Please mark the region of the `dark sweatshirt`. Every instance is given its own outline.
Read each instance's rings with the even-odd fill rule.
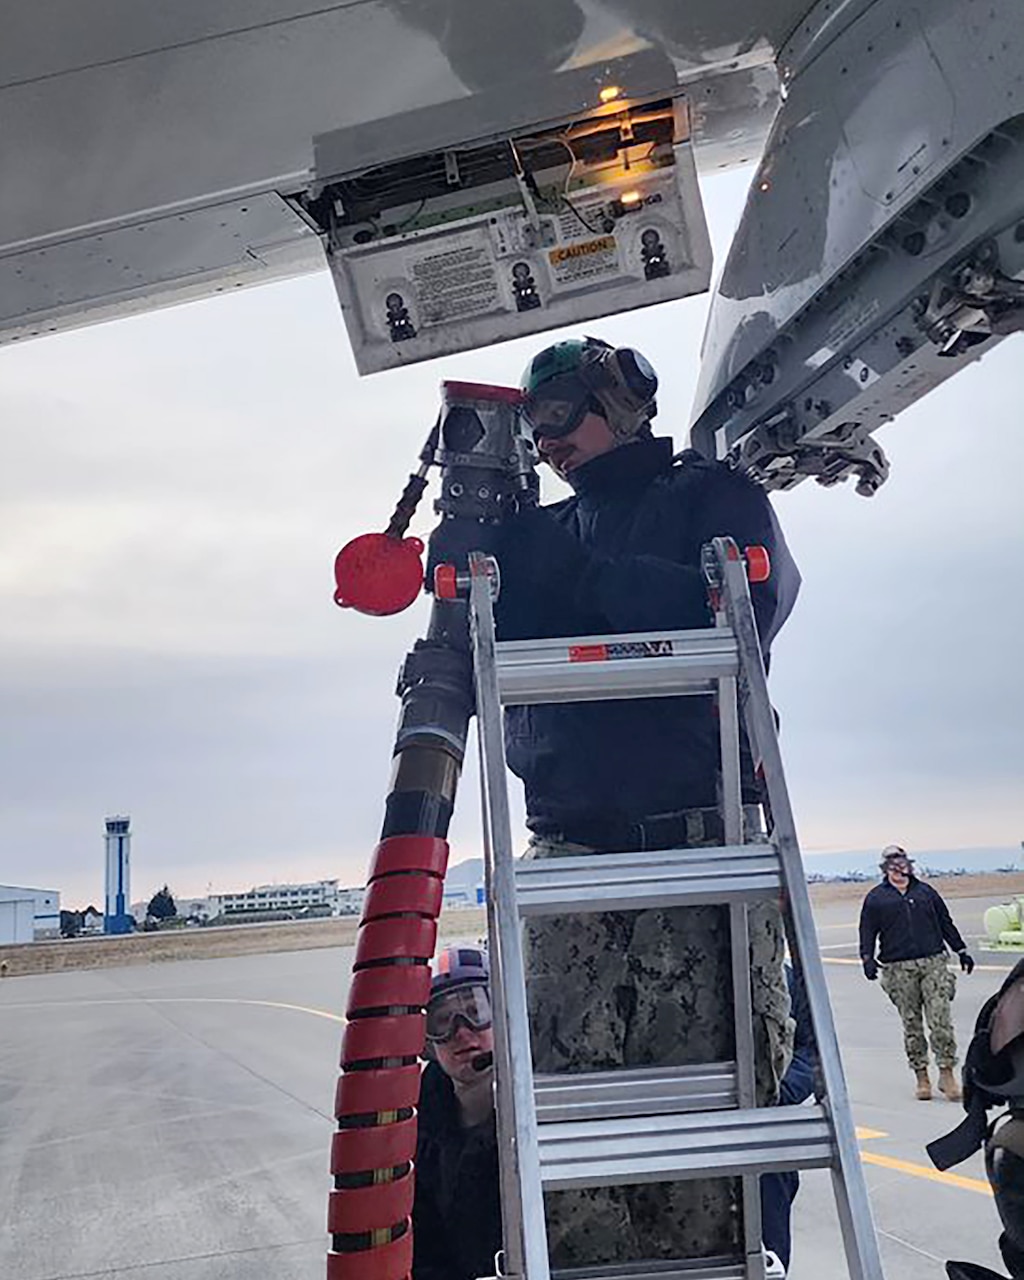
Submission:
[[[463,1128],[453,1084],[438,1064],[429,1062],[422,1076],[415,1175],[413,1280],[467,1280],[495,1274],[495,1254],[501,1247],[501,1217],[495,1116],[470,1129]]]
[[[862,960],[874,958],[876,941],[880,939],[879,960],[882,964],[943,954],[945,943],[955,952],[964,951],[966,945],[956,927],[940,894],[929,885],[911,875],[906,893],[902,893],[886,880],[872,889],[865,898],[860,915],[860,953]]]

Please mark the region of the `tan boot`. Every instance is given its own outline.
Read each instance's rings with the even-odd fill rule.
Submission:
[[[916,1071],[917,1086],[916,1084],[916,1098],[919,1100],[932,1100],[932,1093],[931,1082],[927,1068],[921,1068]]]
[[[962,1092],[952,1067],[942,1066],[939,1071],[938,1088],[950,1102],[962,1101]]]

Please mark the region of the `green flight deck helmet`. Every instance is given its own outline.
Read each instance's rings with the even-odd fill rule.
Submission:
[[[616,348],[599,339],[586,337],[561,341],[544,349],[533,358],[524,373],[521,385],[525,395],[524,416],[536,436],[561,437],[575,431],[589,410],[602,414],[619,443],[626,443],[644,430],[656,413],[657,374],[644,356],[631,348]]]

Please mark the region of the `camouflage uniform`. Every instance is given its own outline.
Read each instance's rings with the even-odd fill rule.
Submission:
[[[539,1073],[696,1064],[727,1060],[735,1057],[728,909],[718,905],[541,918],[526,924],[524,942],[534,1067]],[[741,1242],[740,1187],[737,1179],[714,1179],[552,1192],[545,1197],[549,1250],[553,1268],[735,1253]],[[780,912],[774,904],[761,904],[749,911],[757,1104],[773,1105],[792,1053],[793,1026],[783,966],[784,941]],[[587,846],[533,837],[526,858],[554,857],[592,852]]]
[[[916,1072],[928,1067],[928,1043],[925,1036],[924,1021],[926,1016],[931,1034],[931,1048],[938,1067],[953,1067],[957,1061],[955,1037],[951,1015],[951,1004],[956,988],[956,975],[947,967],[945,952],[927,957],[889,962],[880,968],[881,986],[898,1011],[903,1024],[905,1051],[910,1068]]]

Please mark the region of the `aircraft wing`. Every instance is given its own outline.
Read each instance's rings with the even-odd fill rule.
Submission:
[[[336,216],[321,200],[318,216],[307,211],[333,178],[352,180],[387,165],[577,122],[602,105],[601,90],[617,86],[623,105],[679,96],[684,85],[700,86],[699,111],[689,89],[689,142],[707,165],[752,160],[759,154],[777,101],[774,53],[806,7],[806,0],[721,5],[710,1],[684,6],[650,1],[518,0],[177,0],[36,0],[7,8],[0,56],[0,343],[13,341],[112,316],[323,267]],[[410,235],[419,233],[405,209],[384,211]]]
[[[0,343],[329,265],[361,372],[372,371],[706,290],[712,266],[697,175],[758,158],[771,131],[715,300],[705,345],[693,440],[708,453],[727,454],[772,487],[853,477],[870,494],[888,470],[872,432],[883,422],[1020,325],[1024,268],[1024,80],[1019,0],[991,0],[983,9],[954,0],[687,0],[175,0],[34,0],[7,14],[0,56]]]
[[[713,304],[704,346],[693,439],[705,453],[731,456],[771,488],[789,488],[810,476],[826,486],[853,477],[860,493],[870,496],[885,479],[889,466],[873,433],[900,411],[1024,325],[1024,33],[1016,0],[995,0],[980,18],[975,5],[939,0],[920,6],[898,0],[839,5],[819,29],[806,22],[779,54],[786,94],[755,178]]]

